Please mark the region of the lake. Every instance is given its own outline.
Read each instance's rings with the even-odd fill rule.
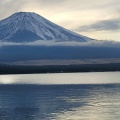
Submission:
[[[48,74],[35,74],[15,75],[0,75],[0,120],[120,120],[120,72],[93,72],[91,73],[70,73]]]

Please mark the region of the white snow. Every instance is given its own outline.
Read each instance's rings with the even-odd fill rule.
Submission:
[[[5,36],[4,39],[8,39],[12,37],[18,30],[27,30],[32,32],[36,34],[42,38],[42,39],[47,40],[48,40],[48,36],[50,39],[57,40],[69,41],[69,39],[74,40],[75,42],[75,40],[80,42],[84,42],[92,40],[91,39],[87,37],[83,36],[68,30],[53,23],[39,15],[35,13],[25,12],[18,12],[20,13],[16,13],[5,19],[1,21],[0,22],[0,27],[2,30],[2,27],[5,28],[4,32]],[[72,38],[69,37],[73,36],[72,37]],[[7,25],[7,29],[6,27]]]

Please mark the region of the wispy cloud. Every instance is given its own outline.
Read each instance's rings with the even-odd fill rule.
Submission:
[[[120,42],[108,41],[98,41],[94,40],[86,42],[81,42],[71,41],[61,42],[57,42],[53,40],[46,41],[44,40],[36,40],[38,41],[31,42],[21,43],[7,42],[0,42],[0,46],[2,47],[7,46],[77,46],[77,47],[81,46],[82,48],[82,46],[95,47],[113,47],[120,48]]]
[[[76,29],[78,31],[84,32],[85,31],[113,31],[120,30],[120,18],[117,19],[103,20],[90,25],[88,25],[82,26]]]

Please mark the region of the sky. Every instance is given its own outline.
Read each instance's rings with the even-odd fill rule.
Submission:
[[[111,40],[120,41],[120,12],[119,14],[120,8],[120,0],[0,0],[0,20],[1,20],[7,17],[16,12],[21,12],[19,11],[26,12],[34,12],[57,24],[80,34],[99,40]]]

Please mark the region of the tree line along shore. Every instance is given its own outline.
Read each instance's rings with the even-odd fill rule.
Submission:
[[[86,64],[82,65],[54,65],[38,66],[27,66],[23,65],[25,66],[21,65],[0,65],[0,72],[1,76],[3,74],[27,74],[42,73],[66,73],[81,72],[98,72],[113,71],[120,71],[120,63],[110,63],[108,64],[88,64],[84,65]]]

